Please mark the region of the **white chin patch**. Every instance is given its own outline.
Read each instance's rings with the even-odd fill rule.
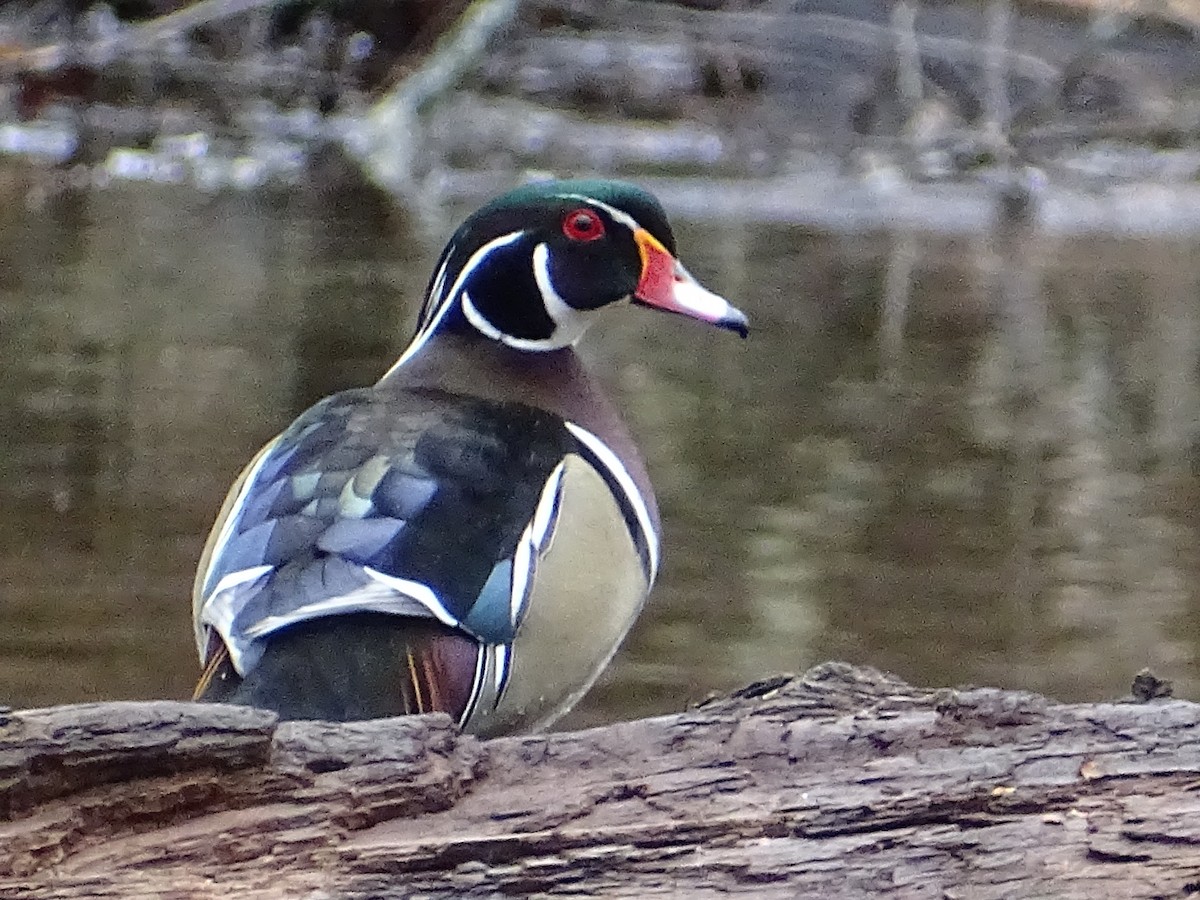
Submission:
[[[549,248],[543,243],[536,246],[533,252],[533,258],[535,279],[546,313],[555,324],[554,332],[547,338],[532,339],[513,336],[502,331],[492,324],[473,302],[464,290],[461,300],[462,309],[470,324],[484,335],[516,349],[531,351],[548,351],[560,349],[575,344],[590,325],[591,317],[589,313],[572,308],[555,290],[549,274]]]
[[[585,312],[570,306],[555,290],[549,272],[549,248],[544,242],[534,247],[533,258],[535,278],[546,312],[556,324],[555,332],[547,342],[557,348],[569,346],[578,341],[591,323],[591,317]]]
[[[486,336],[515,349],[530,351],[548,351],[560,349],[574,344],[586,328],[585,322],[574,328],[566,327],[557,320],[555,330],[549,337],[541,339],[530,339],[516,337],[503,332],[494,326],[473,303],[465,291],[462,296],[462,308],[466,317],[473,327]]]

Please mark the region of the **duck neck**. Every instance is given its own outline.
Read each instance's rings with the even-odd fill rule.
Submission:
[[[502,402],[520,402],[548,411],[588,427],[585,419],[594,404],[612,407],[571,347],[543,352],[521,351],[478,335],[440,334],[424,346],[415,355],[389,370],[379,382],[379,386],[430,387]]]
[[[450,333],[439,335],[406,360],[390,369],[379,382],[379,387],[405,389],[428,387],[498,402],[516,402],[538,408],[581,426],[596,435],[621,459],[641,491],[648,499],[652,515],[657,523],[657,510],[644,463],[623,421],[611,401],[571,347],[537,353],[513,349],[496,341],[478,337]]]

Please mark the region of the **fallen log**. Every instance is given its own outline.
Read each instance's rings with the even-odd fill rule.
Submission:
[[[1200,888],[1200,705],[1180,700],[1062,705],[1036,695],[988,689],[922,690],[873,670],[828,663],[800,677],[779,676],[683,713],[578,732],[476,741],[437,716],[349,724],[279,723],[266,711],[171,702],[89,704],[7,714],[0,723],[0,896],[7,898],[135,897],[238,897],[687,896],[1116,897],[1184,896]],[[1159,693],[1142,679],[1142,697]]]

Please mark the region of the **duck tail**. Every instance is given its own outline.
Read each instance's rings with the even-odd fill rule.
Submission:
[[[460,723],[471,700],[482,647],[466,635],[434,621],[377,613],[354,613],[300,622],[265,638],[266,646],[259,662],[243,676],[238,674],[223,643],[211,655],[194,692],[194,700],[254,706],[275,711],[285,720],[347,721],[443,711]]]

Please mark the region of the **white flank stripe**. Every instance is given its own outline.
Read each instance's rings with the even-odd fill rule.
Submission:
[[[655,580],[659,564],[659,545],[658,536],[652,525],[652,519],[635,483],[627,470],[613,451],[598,437],[575,423],[567,421],[565,426],[585,445],[591,450],[602,464],[608,469],[624,492],[645,537],[650,557],[650,582]]]
[[[433,591],[426,585],[419,582],[388,575],[370,567],[363,567],[363,571],[373,579],[414,600],[429,611],[432,615],[444,624],[451,627],[458,627],[460,623],[447,610]]]
[[[495,651],[494,687],[496,696],[494,708],[498,707],[508,680],[510,663],[510,646],[505,644],[494,645]]]
[[[565,472],[565,462],[560,462],[552,472],[543,489],[532,521],[530,534],[534,546],[539,552],[543,550],[557,522],[562,479]]]
[[[489,654],[487,646],[479,646],[477,652],[476,669],[470,696],[465,704],[458,723],[459,727],[464,727],[471,717],[480,699],[482,693],[487,661]]]
[[[510,626],[515,629],[532,587],[533,562],[535,555],[530,525],[522,533],[513,556],[510,589]]]
[[[510,625],[515,631],[532,592],[537,563],[557,523],[560,490],[566,463],[559,463],[551,473],[542,490],[534,515],[520,536],[512,560],[512,571],[510,583]]]
[[[450,290],[444,295],[433,318],[419,332],[397,361],[384,375],[382,380],[386,378],[420,351],[454,305],[455,300],[473,270],[479,266],[489,254],[518,240],[524,235],[525,231],[517,231],[503,235],[488,242],[478,249],[468,260]],[[444,271],[435,284],[435,288],[444,280]],[[430,299],[434,296],[431,290]]]

